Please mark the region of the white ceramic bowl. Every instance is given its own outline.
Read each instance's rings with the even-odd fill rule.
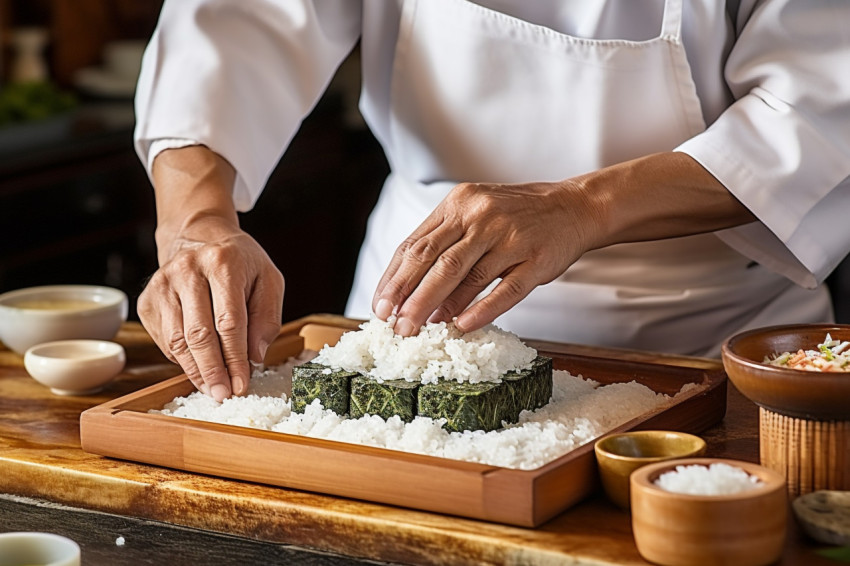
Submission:
[[[8,292],[0,295],[0,340],[8,347],[22,355],[33,345],[54,341],[72,339],[93,339],[108,340],[114,337],[128,316],[128,298],[124,292],[110,287],[82,285],[55,285],[27,288]]]
[[[67,340],[39,344],[28,349],[24,356],[24,364],[27,371],[34,379],[50,388],[55,393],[61,395],[85,395],[95,393],[100,390],[124,368],[126,357],[124,349],[121,345],[113,342],[97,340]]]
[[[56,534],[39,532],[10,532],[0,534],[0,566],[16,566],[28,564],[37,564],[47,566],[79,566],[81,562],[81,554],[79,545],[72,540]]]

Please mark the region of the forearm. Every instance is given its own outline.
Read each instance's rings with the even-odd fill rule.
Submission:
[[[732,195],[721,183],[688,154],[676,152],[668,152],[651,155],[612,166],[571,180],[585,195],[595,219],[596,229],[590,241],[591,249],[618,243],[655,240],[721,230],[750,222],[756,219],[751,212]]]
[[[238,229],[238,219],[232,199],[232,191],[235,175],[234,169],[227,161],[207,147],[198,145],[163,151],[154,160],[152,171],[155,193],[157,216],[156,240],[160,265],[173,256],[173,247],[178,236],[191,226],[195,232],[223,225]],[[211,231],[209,237],[216,237]]]

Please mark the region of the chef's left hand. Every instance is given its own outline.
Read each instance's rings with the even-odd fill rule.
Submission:
[[[377,288],[372,305],[375,315],[384,320],[396,312],[395,332],[402,336],[415,335],[426,321],[448,321],[457,315],[456,326],[465,333],[483,327],[523,299],[534,287],[554,280],[585,252],[617,243],[655,240],[721,230],[754,221],[755,217],[723,184],[687,153],[673,151],[648,155],[559,182],[504,185],[464,183],[456,186],[432,213],[396,251]],[[487,296],[469,306],[478,294],[498,278],[502,279]]]
[[[396,251],[377,288],[372,309],[381,320],[396,312],[395,332],[402,336],[414,335],[425,322],[449,321],[457,315],[457,328],[467,332],[484,326],[515,305],[535,287],[553,280],[565,271],[590,245],[596,225],[590,199],[585,198],[581,185],[570,180],[556,183],[501,184],[465,183],[455,186],[442,202]],[[502,279],[488,295],[467,309],[476,296],[498,278]]]

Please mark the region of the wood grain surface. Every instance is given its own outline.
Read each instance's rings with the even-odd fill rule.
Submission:
[[[241,566],[275,564],[289,564],[301,566],[392,566],[384,561],[356,560],[344,555],[300,548],[285,544],[271,543],[125,516],[84,510],[34,499],[0,495],[0,532],[11,531],[51,532],[74,540],[81,548],[82,566],[196,566],[210,564],[217,566]]]
[[[355,557],[406,564],[646,564],[635,548],[628,514],[619,510],[598,493],[535,529],[509,526],[197,474],[86,454],[80,447],[79,418],[82,411],[177,375],[180,369],[167,363],[139,325],[128,322],[116,338],[128,351],[128,366],[120,378],[96,396],[60,398],[27,376],[18,354],[0,350],[0,492],[138,519],[159,521],[256,540],[304,547]],[[708,444],[707,455],[758,462],[758,412],[755,406],[730,387],[725,420],[701,434]],[[577,346],[564,346],[571,354],[607,356],[622,359],[717,370],[720,361]],[[815,554],[819,546],[805,538],[792,522],[781,565],[832,564]],[[319,316],[315,320],[337,324],[339,317]],[[216,558],[216,547],[211,544],[207,551],[211,562]],[[7,521],[3,528],[18,530]]]

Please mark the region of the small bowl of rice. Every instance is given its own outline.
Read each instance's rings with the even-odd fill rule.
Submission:
[[[788,501],[784,478],[775,471],[749,462],[714,458],[690,458],[661,462],[640,468],[630,476],[632,527],[638,551],[645,560],[665,566],[700,566],[710,564],[734,564],[738,566],[760,566],[774,563],[780,558],[786,537]]]

